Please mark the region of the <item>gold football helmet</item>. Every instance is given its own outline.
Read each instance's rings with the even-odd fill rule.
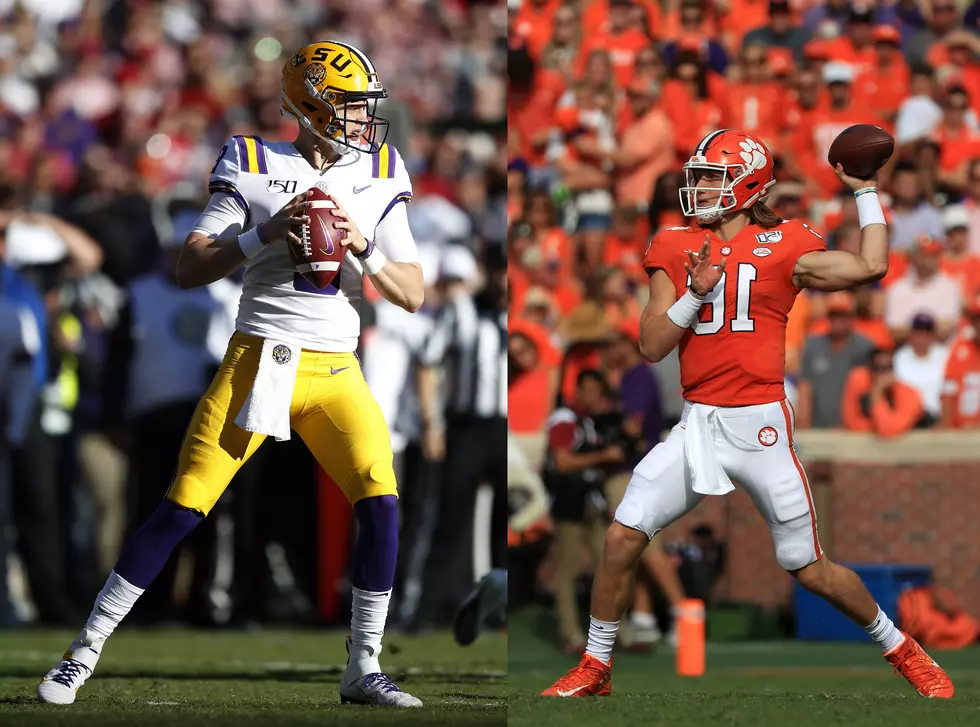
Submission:
[[[301,48],[286,61],[282,73],[281,112],[284,116],[295,118],[301,126],[330,144],[338,153],[345,154],[354,149],[376,154],[387,137],[388,121],[375,115],[378,101],[388,96],[373,65],[364,53],[353,46],[331,40],[317,42]],[[359,130],[355,135],[347,133],[350,124],[356,124]]]

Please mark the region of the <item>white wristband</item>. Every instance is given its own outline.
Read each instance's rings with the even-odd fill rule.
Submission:
[[[704,302],[704,298],[699,298],[689,289],[667,310],[667,317],[678,326],[682,328],[689,328],[697,320],[700,309]]]
[[[886,224],[885,218],[883,212],[877,192],[875,188],[867,188],[855,192],[856,201],[859,224],[862,230],[867,226],[873,224]]]
[[[238,237],[238,245],[246,257],[250,259],[254,257],[266,247],[258,232],[258,226],[256,225]]]
[[[372,251],[368,254],[366,258],[360,259],[361,266],[366,274],[370,276],[376,275],[385,266],[387,259],[380,249],[374,247]]]

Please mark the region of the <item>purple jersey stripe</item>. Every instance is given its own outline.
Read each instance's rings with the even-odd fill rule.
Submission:
[[[401,192],[393,198],[391,202],[388,204],[379,220],[379,224],[394,207],[394,206],[400,202],[406,202],[410,201],[412,197],[412,193],[408,191]]]
[[[388,148],[388,159],[387,178],[393,179],[395,175],[395,162],[397,157],[397,153],[394,147],[389,145]]]
[[[244,138],[240,136],[236,136],[234,137],[238,151],[239,171],[248,172],[248,156]]]
[[[372,178],[378,178],[380,174],[380,150],[379,148],[379,152],[372,154]]]

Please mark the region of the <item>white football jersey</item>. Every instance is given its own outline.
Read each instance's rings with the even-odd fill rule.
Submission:
[[[386,144],[375,154],[352,151],[326,170],[314,169],[290,142],[268,142],[256,137],[235,136],[226,142],[210,174],[209,192],[231,195],[245,213],[244,231],[269,219],[298,194],[320,184],[339,199],[366,240],[373,241],[388,259],[398,262],[419,262],[413,239],[399,240],[397,245],[374,234],[379,223],[399,204],[412,199],[412,185],[402,160],[393,146]],[[349,251],[333,284],[323,289],[314,288],[300,276],[285,244],[272,244],[247,261],[236,326],[237,330],[264,338],[280,340],[306,349],[333,352],[354,352],[360,332],[359,306],[364,284],[362,267]]]

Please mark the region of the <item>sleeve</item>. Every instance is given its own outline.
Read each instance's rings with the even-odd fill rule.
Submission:
[[[241,234],[248,224],[249,216],[235,197],[227,191],[214,191],[211,196],[205,208],[194,224],[191,232],[199,232],[213,238],[227,237]]]
[[[799,226],[795,233],[797,237],[797,259],[810,252],[821,251],[827,251],[827,244],[825,238],[811,226],[804,222],[796,222]]]
[[[420,364],[424,367],[433,367],[441,364],[453,341],[456,323],[456,311],[454,305],[449,304],[441,311],[430,336],[420,356]]]
[[[643,266],[645,271],[648,276],[652,276],[657,269],[662,269],[669,274],[671,273],[670,259],[668,241],[663,233],[654,236],[651,241],[644,255],[643,262]]]
[[[249,209],[248,202],[238,189],[239,176],[242,172],[243,166],[243,160],[249,153],[245,146],[246,142],[244,137],[235,136],[229,138],[219,153],[209,177],[208,192],[212,195],[223,193],[231,197],[245,215],[246,224],[249,216]]]
[[[574,415],[569,409],[558,409],[551,417],[549,422],[548,437],[549,448],[553,451],[560,449],[569,449],[574,445],[576,433],[576,420]]]
[[[375,232],[374,242],[387,258],[396,262],[402,262],[419,263],[419,257],[416,243],[409,222],[405,204],[397,204],[376,227]]]

